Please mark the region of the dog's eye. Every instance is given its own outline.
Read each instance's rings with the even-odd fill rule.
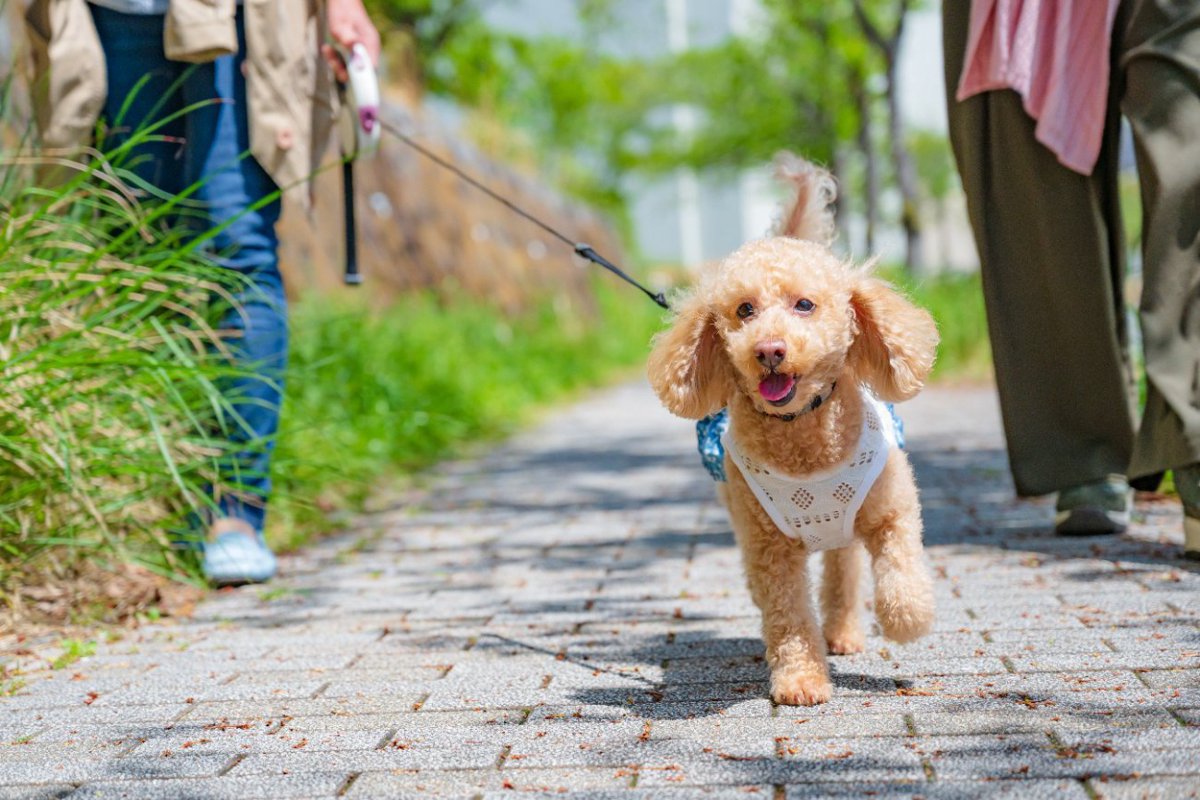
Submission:
[[[755,310],[753,305],[747,301],[737,307],[736,312],[737,316],[742,319],[746,319],[753,315]]]
[[[795,310],[800,313],[806,315],[812,312],[816,305],[810,300],[806,298],[801,298],[795,305]]]

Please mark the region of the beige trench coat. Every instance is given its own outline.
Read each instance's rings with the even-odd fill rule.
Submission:
[[[252,154],[283,190],[305,182],[313,175],[329,144],[338,107],[333,75],[318,51],[327,34],[323,0],[243,0],[247,45],[245,64]],[[32,0],[25,17],[31,52],[31,90],[41,141],[46,148],[76,149],[89,145],[108,90],[103,52],[86,0]],[[186,35],[197,30],[184,25],[182,34],[168,25],[165,46],[175,59],[204,60],[219,54],[208,39]],[[171,0],[173,15],[179,6],[191,7],[195,13],[213,15],[213,0]],[[187,49],[195,47],[196,58],[187,58]]]

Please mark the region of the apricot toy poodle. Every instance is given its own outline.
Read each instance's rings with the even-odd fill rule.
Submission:
[[[939,336],[932,318],[864,266],[854,266],[831,253],[833,180],[828,173],[794,156],[777,159],[778,172],[795,186],[796,196],[779,228],[781,235],[747,243],[700,277],[694,289],[676,300],[674,322],[655,341],[647,369],[653,389],[670,412],[698,420],[728,407],[729,428],[723,438],[726,482],[720,489],[742,554],[750,593],[761,612],[772,698],[780,704],[811,705],[829,700],[832,690],[826,654],[850,654],[864,649],[860,589],[863,548],[870,554],[875,585],[874,610],[884,636],[899,643],[914,640],[931,630],[934,614],[932,585],[922,546],[922,524],[916,483],[906,454],[897,444],[893,416],[883,403],[905,401],[919,392],[933,365]],[[824,552],[820,627],[812,609],[807,573],[809,555]]]

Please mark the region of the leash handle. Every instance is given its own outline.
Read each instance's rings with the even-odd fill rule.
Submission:
[[[344,283],[350,287],[362,284],[357,255],[357,227],[356,222],[353,162],[360,158],[369,157],[378,150],[382,131],[380,113],[380,94],[378,78],[364,44],[356,43],[350,49],[339,47],[338,52],[346,66],[349,81],[338,86],[345,106],[341,142],[343,157],[343,211],[345,248]]]
[[[347,83],[342,85],[343,95],[353,131],[353,152],[349,142],[343,142],[343,148],[348,151],[347,155],[358,157],[373,155],[380,143],[382,128],[380,118],[381,95],[378,77],[365,46],[361,43],[356,43],[348,50],[339,46],[338,52],[346,66],[348,77]]]
[[[362,276],[359,271],[357,256],[357,235],[354,196],[353,160],[345,160],[342,167],[343,181],[343,198],[345,253],[344,284],[350,286],[356,286],[362,284]]]

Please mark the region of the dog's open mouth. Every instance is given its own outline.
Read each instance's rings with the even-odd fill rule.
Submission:
[[[794,376],[772,372],[760,382],[758,389],[761,396],[770,404],[774,406],[784,406],[791,402],[796,392],[796,381]]]

